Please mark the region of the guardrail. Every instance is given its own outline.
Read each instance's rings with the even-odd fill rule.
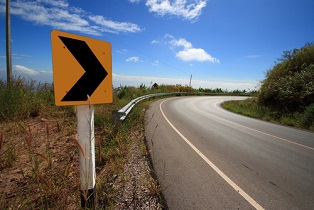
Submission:
[[[125,106],[119,110],[115,110],[112,112],[115,124],[120,123],[122,123],[130,112],[135,105],[141,101],[145,99],[147,99],[153,97],[168,95],[177,94],[175,93],[158,93],[154,94],[151,94],[142,96],[132,100]]]

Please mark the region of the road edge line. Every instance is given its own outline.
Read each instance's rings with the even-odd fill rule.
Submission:
[[[247,201],[255,208],[259,210],[264,210],[264,208],[260,205],[250,196],[235,183],[226,175],[213,163],[199,150],[176,128],[169,120],[165,115],[161,107],[164,102],[169,100],[170,99],[166,99],[159,104],[159,108],[163,116],[168,123],[173,129],[199,156],[219,175],[237,192]]]

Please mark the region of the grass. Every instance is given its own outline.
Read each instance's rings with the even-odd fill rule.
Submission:
[[[78,157],[80,146],[76,140],[76,116],[74,107],[56,107],[54,103],[53,88],[48,84],[39,84],[34,81],[15,78],[11,84],[7,86],[4,81],[0,81],[0,209],[80,209],[80,189]],[[130,148],[137,143],[141,149],[142,157],[147,155],[146,147],[144,139],[144,111],[148,104],[146,102],[138,104],[124,123],[119,128],[112,123],[112,110],[120,109],[134,97],[147,93],[151,90],[143,86],[139,88],[123,87],[124,95],[119,97],[121,90],[114,94],[114,100],[113,104],[95,105],[95,121],[96,171],[97,175],[96,182],[96,209],[113,209],[118,201],[116,197],[118,192],[114,186],[118,178],[122,176],[125,165],[130,155]],[[151,194],[158,196],[159,192],[157,181],[148,175],[144,184]]]
[[[274,110],[264,106],[259,105],[256,98],[250,98],[246,100],[234,101],[229,101],[222,103],[222,107],[230,111],[241,114],[251,117],[280,124],[304,129],[314,130],[314,126],[312,118],[314,109],[310,107],[307,111],[303,113],[295,112],[286,112],[282,110]]]
[[[8,86],[4,81],[0,80],[0,121],[6,120],[19,119],[38,116],[43,112],[50,111],[44,108],[52,108],[54,103],[53,88],[52,84],[43,83],[45,84],[39,83],[33,80],[27,80],[20,78],[15,78]]]

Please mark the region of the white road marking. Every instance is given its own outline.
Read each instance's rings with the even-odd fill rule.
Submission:
[[[161,112],[163,116],[168,123],[174,130],[201,158],[217,173],[237,192],[255,208],[259,210],[263,210],[264,208],[260,205],[251,197],[243,190],[236,184],[226,175],[213,163],[199,150],[176,128],[168,119],[165,115],[161,107],[163,103],[169,99],[162,101],[159,106]]]

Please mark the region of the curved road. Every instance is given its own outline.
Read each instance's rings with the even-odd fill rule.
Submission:
[[[164,193],[169,209],[314,209],[314,133],[274,124],[234,114],[223,109],[218,105],[225,100],[240,100],[244,97],[202,97],[186,97],[163,99],[154,102],[146,113],[146,136],[153,164]]]

